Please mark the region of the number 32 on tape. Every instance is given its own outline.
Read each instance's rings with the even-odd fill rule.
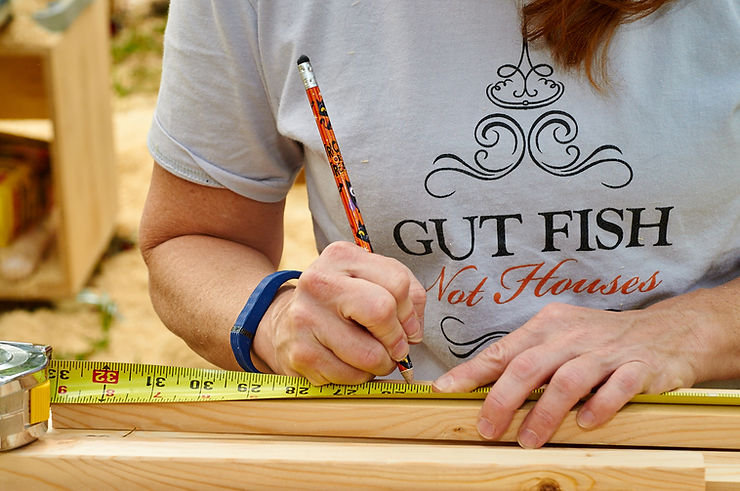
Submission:
[[[402,381],[373,381],[358,385],[335,385],[313,386],[304,378],[268,374],[240,372],[212,369],[190,368],[130,363],[51,360],[48,370],[48,377],[51,383],[51,403],[122,403],[177,402],[290,398],[415,398],[484,399],[489,390],[484,386],[469,393],[443,394],[432,392],[430,383],[407,384]],[[740,391],[715,389],[681,389],[661,394],[639,394],[630,402],[679,404],[740,405]],[[537,399],[543,390],[539,389],[531,394],[530,399]]]

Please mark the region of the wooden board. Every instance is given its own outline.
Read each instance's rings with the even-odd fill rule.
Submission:
[[[145,430],[256,434],[415,439],[459,441],[482,441],[476,430],[477,415],[482,401],[468,400],[440,400],[334,399],[328,400],[293,399],[157,404],[64,404],[52,405],[53,423],[56,428],[76,428],[126,430],[134,429]],[[740,449],[740,407],[645,404],[629,404],[611,421],[602,427],[587,431],[580,428],[575,421],[575,411],[571,411],[552,439],[553,443],[575,444],[728,449]],[[516,430],[533,403],[529,402],[517,412],[514,422],[501,439],[505,442],[516,442]]]
[[[117,207],[115,164],[111,95],[109,27],[106,2],[96,0],[84,9],[64,33],[64,41],[56,45],[47,61],[47,84],[50,93],[51,111],[55,129],[55,139],[52,145],[52,170],[56,204],[60,212],[61,223],[58,238],[60,253],[66,270],[68,291],[74,295],[83,285],[112,237]]]
[[[535,450],[488,445],[325,438],[261,437],[238,435],[207,435],[187,433],[54,430],[40,441],[0,455],[0,476],[8,489],[137,489],[142,488],[211,489],[236,488],[259,489],[342,489],[353,488],[382,489],[499,489],[566,490],[589,489],[672,490],[715,489],[711,471],[705,475],[704,453],[697,451],[617,449],[550,448]]]
[[[707,480],[707,489],[718,491],[740,490],[740,452],[713,452],[704,452],[706,478]]]
[[[42,64],[43,58],[31,55],[19,55],[11,56],[0,54],[0,118],[16,118],[20,119],[35,118],[49,118],[49,105],[44,82]]]

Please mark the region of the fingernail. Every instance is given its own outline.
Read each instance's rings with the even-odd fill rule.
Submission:
[[[520,432],[518,436],[518,442],[520,446],[524,448],[529,449],[537,448],[539,442],[539,438],[537,434],[533,431],[529,429],[525,429]]]
[[[408,343],[403,339],[402,339],[393,347],[391,355],[395,361],[399,361],[404,359],[408,354],[409,350]]]
[[[443,375],[433,382],[433,388],[440,392],[445,392],[449,391],[453,384],[454,380],[452,376],[448,374]]]
[[[593,413],[589,410],[581,410],[577,415],[577,423],[581,428],[588,429],[594,426],[595,421],[595,417]]]
[[[418,318],[413,314],[406,322],[404,329],[408,332],[412,332],[408,336],[408,340],[414,343],[422,341],[423,337],[423,331],[422,326]]]
[[[479,433],[483,438],[488,439],[492,439],[495,432],[495,428],[490,420],[485,418],[481,417],[477,424],[477,429]]]

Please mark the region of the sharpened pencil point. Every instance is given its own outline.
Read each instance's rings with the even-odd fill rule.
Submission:
[[[298,58],[297,63],[299,65],[303,63],[308,62],[310,61],[308,57],[306,55],[302,55]]]
[[[408,369],[403,371],[402,370],[401,374],[406,382],[406,383],[411,384],[414,382],[413,371],[413,369]]]

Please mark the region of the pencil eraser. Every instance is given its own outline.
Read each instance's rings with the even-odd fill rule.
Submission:
[[[302,55],[298,58],[297,63],[299,65],[303,63],[309,62],[309,58],[305,55]]]

